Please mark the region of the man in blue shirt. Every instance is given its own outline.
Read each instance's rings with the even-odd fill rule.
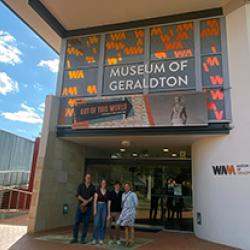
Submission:
[[[116,223],[119,217],[122,210],[121,203],[122,205],[122,198],[121,183],[118,181],[116,181],[114,185],[114,190],[113,190],[109,193],[108,202],[108,207],[107,226],[109,233],[110,239],[109,244],[113,244],[114,242],[114,237],[111,226],[113,221],[115,222],[115,228],[116,240],[116,244],[120,245],[121,244],[120,237],[120,226],[117,226]]]

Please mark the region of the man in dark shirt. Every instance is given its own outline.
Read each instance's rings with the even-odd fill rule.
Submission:
[[[84,224],[82,232],[81,240],[81,244],[85,244],[85,240],[87,233],[90,218],[91,214],[91,205],[95,191],[95,187],[92,185],[91,180],[91,174],[86,174],[85,179],[85,183],[80,184],[77,191],[76,197],[78,198],[79,202],[77,206],[75,218],[74,229],[74,239],[69,243],[77,243],[78,239],[78,235],[79,227],[83,217],[84,219]],[[79,206],[82,202],[86,207],[87,205],[87,211],[84,213],[82,213],[79,207]]]
[[[110,237],[109,245],[114,243],[114,238],[111,226],[111,225],[114,220],[116,227],[115,225],[116,237],[116,244],[120,245],[121,244],[120,237],[120,227],[116,225],[116,223],[118,219],[122,209],[121,205],[122,203],[122,191],[120,190],[121,186],[121,183],[118,181],[116,181],[114,185],[114,187],[115,189],[109,193],[108,200],[108,212],[107,221],[108,221],[107,225]]]

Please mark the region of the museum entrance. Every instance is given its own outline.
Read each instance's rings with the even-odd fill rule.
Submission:
[[[129,181],[132,185],[138,197],[139,203],[137,210],[136,227],[159,228],[166,230],[189,231],[193,231],[192,181],[191,164],[191,160],[181,159],[162,160],[156,159],[147,159],[143,160],[137,159],[86,159],[86,171],[92,174],[92,182],[97,187],[100,180],[104,178],[107,180],[109,190],[112,190],[114,182],[118,180],[122,183]]]

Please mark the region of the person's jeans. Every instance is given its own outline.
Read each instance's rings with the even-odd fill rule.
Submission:
[[[93,236],[94,240],[98,240],[99,237],[101,239],[99,240],[104,240],[105,236],[106,223],[107,215],[107,203],[97,203],[97,213],[94,218],[94,231]]]
[[[79,206],[77,206],[76,211],[74,227],[74,238],[78,238],[78,236],[79,226],[82,220],[83,217],[84,219],[84,224],[82,232],[82,234],[81,238],[83,238],[85,239],[86,237],[89,225],[89,222],[91,214],[91,206],[86,209],[88,210],[84,213],[81,213]]]

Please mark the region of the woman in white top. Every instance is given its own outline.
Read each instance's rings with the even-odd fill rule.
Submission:
[[[133,246],[134,244],[134,224],[136,216],[136,208],[138,205],[138,199],[136,193],[132,192],[130,189],[130,184],[126,182],[124,185],[124,189],[125,191],[122,195],[122,204],[123,208],[118,220],[116,224],[125,227],[126,246]],[[129,230],[130,232],[130,244],[129,241]]]

